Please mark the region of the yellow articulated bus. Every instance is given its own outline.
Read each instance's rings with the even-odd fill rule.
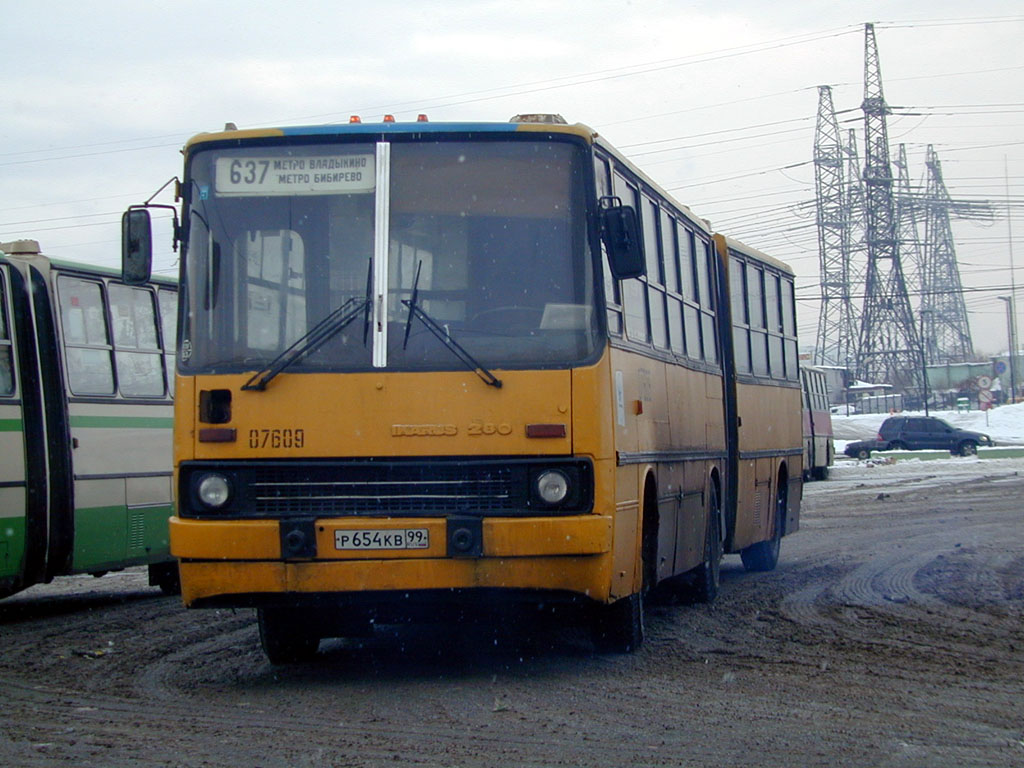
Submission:
[[[739,552],[748,568],[773,568],[781,536],[797,529],[801,494],[801,421],[792,273],[783,263],[718,236],[587,127],[535,116],[503,123],[362,123],[199,134],[187,143],[181,195],[181,295],[175,414],[176,513],[170,524],[172,553],[179,558],[184,604],[193,607],[255,606],[264,650],[273,664],[311,657],[324,637],[354,636],[396,619],[439,616],[472,603],[579,604],[600,650],[630,652],[643,642],[643,596],[659,583],[714,600],[722,553]],[[125,213],[125,278],[145,280],[151,257],[149,213],[144,204]]]

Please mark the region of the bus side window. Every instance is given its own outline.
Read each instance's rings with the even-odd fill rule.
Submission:
[[[112,283],[108,286],[119,390],[125,397],[162,397],[165,393],[162,353],[158,345],[158,339],[154,298],[152,290]]]
[[[69,385],[72,393],[80,395],[111,395],[115,392],[110,342],[101,284],[97,282],[68,277],[59,277],[58,285]]]
[[[174,381],[178,300],[178,295],[176,291],[161,288],[157,291],[161,331],[162,347],[164,354],[168,393],[173,396],[174,390]]]
[[[680,268],[679,272],[682,296],[684,300],[683,319],[686,353],[689,358],[696,360],[702,360],[700,333],[700,314],[697,301],[693,237],[692,231],[677,222],[676,226]]]
[[[747,278],[747,290],[748,308],[751,342],[751,360],[753,373],[758,376],[769,376],[768,366],[767,335],[765,329],[764,306],[764,293],[763,274],[762,270],[748,263],[746,272]]]
[[[5,284],[2,273],[0,275],[0,396],[8,396],[14,394],[14,380],[13,349],[7,315],[7,308]]]
[[[783,354],[783,340],[781,334],[779,276],[766,272],[764,276],[765,298],[765,306],[767,321],[770,375],[775,379],[784,380],[786,376]]]
[[[662,209],[660,232],[665,275],[669,336],[669,348],[677,355],[685,355],[685,350],[682,299],[679,278],[679,261],[678,228],[675,221],[666,211]]]
[[[781,285],[782,332],[784,337],[784,347],[786,374],[787,380],[796,381],[798,376],[798,352],[795,307],[794,284],[792,278],[783,278]]]
[[[710,275],[713,268],[710,243],[703,239],[695,239],[700,296],[702,337],[703,343],[703,359],[710,363],[718,363],[718,349],[715,331],[715,296],[711,289],[711,282]]]
[[[626,334],[629,339],[645,343],[650,339],[649,332],[646,288],[645,281],[640,278],[633,278],[622,281],[622,302],[624,307]],[[638,190],[631,185],[620,174],[614,173],[614,192],[622,201],[624,205],[629,205],[638,210],[639,195]]]
[[[601,262],[607,317],[608,330],[611,335],[621,336],[623,329],[622,303],[619,283],[612,274],[608,257],[607,249],[604,238],[598,238],[602,258]],[[597,199],[612,195],[608,164],[604,158],[595,156],[594,161],[596,195]]]
[[[747,313],[745,264],[730,255],[729,264],[730,294],[732,301],[732,314],[735,364],[739,373],[751,373],[749,322]]]
[[[655,347],[663,349],[668,348],[668,336],[666,326],[666,309],[665,292],[662,286],[663,280],[662,254],[660,248],[659,225],[659,208],[656,202],[643,194],[642,215],[645,253],[647,264],[647,288],[651,335],[651,339]]]

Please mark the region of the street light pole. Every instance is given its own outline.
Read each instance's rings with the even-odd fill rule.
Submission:
[[[1014,403],[1016,395],[1015,368],[1015,356],[1016,342],[1014,308],[1013,296],[999,296],[998,298],[1006,302],[1007,308],[1008,357],[1008,361],[1010,372],[1010,404]]]

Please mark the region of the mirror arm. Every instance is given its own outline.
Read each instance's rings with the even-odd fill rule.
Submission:
[[[172,211],[172,247],[174,252],[177,252],[178,247],[180,240],[180,225],[177,207],[173,205],[161,204],[152,204],[148,201],[142,204],[131,205],[128,210],[149,209],[166,209]]]

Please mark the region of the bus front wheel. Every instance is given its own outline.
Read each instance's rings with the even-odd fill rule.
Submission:
[[[592,634],[595,647],[602,653],[631,653],[641,646],[644,638],[643,603],[642,593],[638,592],[618,600],[610,604],[596,606],[592,622]]]
[[[306,626],[298,612],[283,608],[258,608],[257,613],[260,639],[264,652],[271,664],[276,665],[286,664],[311,660],[318,650],[320,638]]]

